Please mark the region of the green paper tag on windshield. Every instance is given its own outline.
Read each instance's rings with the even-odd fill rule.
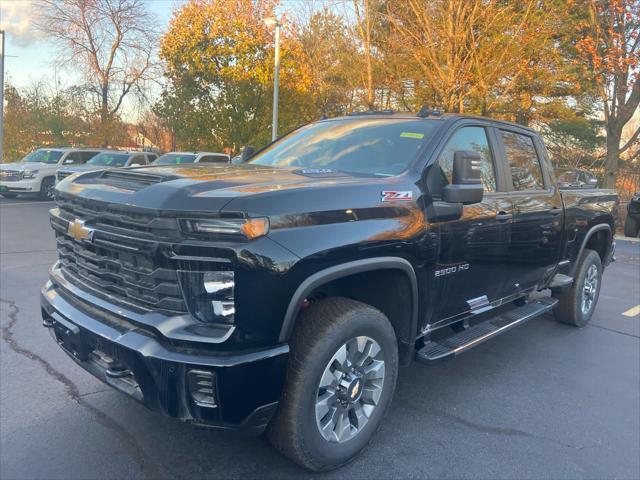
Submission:
[[[403,132],[399,135],[404,138],[409,138],[420,139],[424,138],[424,134],[422,133],[407,132]]]

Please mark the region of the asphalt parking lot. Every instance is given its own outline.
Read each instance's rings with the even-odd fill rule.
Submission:
[[[47,277],[47,269],[56,259],[53,236],[48,223],[48,210],[53,204],[30,199],[0,200],[0,328],[0,478],[305,478],[378,478],[401,477],[440,478],[640,478],[640,315],[627,311],[640,303],[640,243],[618,241],[618,261],[606,271],[598,308],[590,326],[580,330],[556,323],[551,316],[537,319],[479,347],[455,360],[432,366],[416,364],[401,371],[395,400],[380,432],[362,455],[343,469],[323,475],[310,475],[279,455],[262,437],[253,438],[195,428],[153,413],[85,373],[60,350],[40,323],[39,290]]]

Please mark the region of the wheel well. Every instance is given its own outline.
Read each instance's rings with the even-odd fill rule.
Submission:
[[[599,254],[603,266],[606,262],[606,256],[607,250],[609,243],[609,238],[610,232],[607,230],[600,230],[593,233],[589,238],[585,246],[586,249],[590,249],[595,251]]]
[[[316,288],[307,297],[311,302],[315,299],[337,296],[344,297],[359,301],[375,307],[385,314],[390,321],[399,341],[412,342],[416,332],[411,332],[413,309],[413,291],[411,282],[406,273],[400,270],[386,269],[367,271],[353,274],[333,280]]]

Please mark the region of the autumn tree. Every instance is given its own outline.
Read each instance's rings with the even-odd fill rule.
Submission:
[[[615,188],[618,168],[621,155],[633,148],[637,148],[640,134],[640,127],[631,132],[627,140],[622,144],[623,129],[637,111],[640,104],[640,0],[583,0],[576,3],[576,11],[587,15],[580,30],[576,48],[579,56],[584,63],[584,74],[594,79],[603,109],[607,137],[606,144],[605,185],[609,188]],[[639,148],[634,155],[640,156]]]
[[[357,92],[361,85],[360,78],[362,73],[358,68],[360,54],[343,17],[328,10],[324,10],[312,14],[304,24],[298,25],[297,29],[302,53],[302,58],[310,78],[309,84],[310,98],[315,109],[313,113],[316,118],[324,116],[328,117],[342,115],[354,110],[358,105]]]
[[[437,105],[451,112],[464,112],[475,102],[477,109],[486,114],[494,110],[500,99],[514,92],[520,80],[531,67],[534,57],[545,41],[544,16],[539,10],[540,2],[533,0],[524,0],[520,2],[504,2],[500,0],[438,0],[427,2],[419,0],[407,0],[402,2],[389,2],[387,16],[393,28],[392,44],[398,56],[404,60],[408,72],[413,69],[411,76],[418,84],[413,88],[418,92],[424,82],[433,92]]]
[[[161,57],[166,65],[166,73],[169,83],[155,109],[156,113],[172,121],[179,146],[186,148],[217,148],[230,147],[236,150],[243,145],[265,145],[270,139],[271,111],[273,88],[273,57],[274,31],[265,24],[264,20],[275,15],[273,2],[266,0],[192,0],[178,10],[161,42]],[[280,95],[279,132],[285,132],[309,120],[312,115],[312,107],[307,100],[310,79],[304,69],[300,43],[285,21],[281,34]]]
[[[99,120],[98,125],[101,145],[106,146],[112,142],[113,128],[118,126],[118,117],[126,97],[135,92],[141,92],[156,73],[154,55],[157,36],[155,21],[143,0],[41,0],[38,5],[40,11],[37,26],[44,34],[53,39],[58,48],[60,63],[74,67],[84,76],[94,101]]]

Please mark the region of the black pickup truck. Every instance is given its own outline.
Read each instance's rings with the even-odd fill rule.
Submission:
[[[355,456],[373,437],[392,399],[400,366],[415,361],[429,364],[456,355],[552,309],[558,321],[581,327],[589,322],[597,303],[604,268],[613,260],[613,229],[619,197],[611,190],[559,191],[544,145],[534,131],[511,123],[424,110],[417,114],[371,113],[320,121],[301,127],[259,151],[246,164],[155,166],[84,173],[62,180],[56,187],[57,207],[50,211],[60,257],[41,293],[43,321],[61,347],[81,366],[108,384],[164,414],[199,425],[266,433],[273,444],[294,461],[313,470],[333,469]]]

